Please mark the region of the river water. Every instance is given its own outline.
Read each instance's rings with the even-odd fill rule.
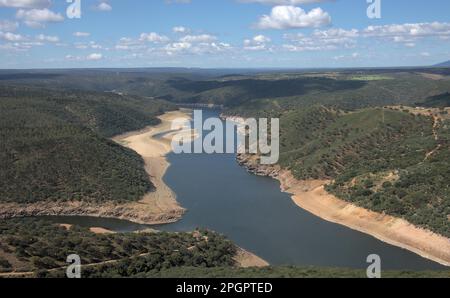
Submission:
[[[151,227],[167,231],[191,231],[199,227],[211,229],[227,236],[237,244],[263,258],[273,265],[288,265],[363,268],[367,268],[366,258],[371,254],[377,254],[382,258],[382,269],[410,270],[443,269],[441,265],[423,258],[406,250],[392,246],[367,235],[336,224],[325,221],[297,207],[291,199],[289,195],[281,192],[279,182],[270,178],[257,176],[247,173],[245,169],[239,166],[232,154],[217,155],[197,154],[168,155],[171,165],[164,179],[177,195],[179,203],[189,210],[181,221],[173,224]],[[52,221],[107,228],[121,232],[128,232],[148,227],[120,220],[79,217],[49,217]],[[203,118],[218,117],[218,112],[205,109]]]

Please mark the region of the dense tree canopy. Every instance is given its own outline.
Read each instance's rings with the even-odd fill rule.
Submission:
[[[172,107],[164,102],[136,97],[125,97],[109,93],[84,92],[80,91],[60,91],[29,87],[2,86],[0,90],[0,136],[1,140],[0,161],[0,201],[28,203],[44,200],[70,200],[121,201],[138,200],[147,192],[151,190],[152,186],[144,169],[142,159],[135,153],[116,144],[107,138],[118,134],[139,129],[149,125],[155,124],[159,121],[155,116]]]

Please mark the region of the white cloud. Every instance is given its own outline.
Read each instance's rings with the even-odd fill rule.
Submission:
[[[59,42],[59,37],[55,36],[50,36],[42,34],[40,34],[36,36],[36,39],[39,41],[46,42],[44,41],[49,42],[50,42],[54,43]]]
[[[14,51],[21,51],[19,52],[27,51],[37,46],[41,46],[44,44],[41,42],[23,41],[17,42],[13,41],[15,42],[9,42],[5,44],[0,44],[0,48],[1,50]],[[1,36],[1,32],[0,34]]]
[[[362,30],[358,30],[354,29],[348,30],[336,28],[332,28],[327,30],[315,30],[310,35],[306,36],[302,34],[285,34],[284,38],[290,42],[281,46],[288,51],[316,51],[325,50],[352,49],[356,47],[361,39],[378,39],[382,42],[399,43],[406,47],[413,48],[422,40],[428,38],[432,38],[443,41],[450,40],[450,23],[443,23],[436,22],[432,23],[395,24],[379,26],[370,26]]]
[[[74,31],[73,36],[78,37],[89,37],[91,34],[87,32],[75,32]]]
[[[139,40],[143,42],[161,43],[165,43],[169,41],[169,38],[166,36],[160,35],[154,32],[150,32],[152,33],[142,33],[140,36]]]
[[[60,40],[54,36],[38,35],[33,39],[29,37],[20,34],[16,34],[9,32],[4,32],[0,31],[0,39],[7,42],[4,44],[0,45],[0,50],[17,51],[27,51],[37,46],[43,46],[46,42],[50,42],[55,43]]]
[[[271,42],[271,39],[263,35],[258,35],[254,37],[253,40],[254,41],[258,43],[266,43]]]
[[[361,33],[366,37],[379,38],[398,43],[401,43],[408,47],[414,47],[417,41],[424,38],[438,38],[442,40],[450,39],[450,23],[432,22],[434,23],[417,23],[395,24],[379,26],[369,26]]]
[[[364,31],[365,36],[384,36],[388,37],[403,36],[412,36],[416,37],[431,36],[446,35],[450,35],[450,23],[444,23],[435,22],[431,23],[414,23],[398,24],[378,26],[369,26]]]
[[[0,7],[22,8],[30,9],[31,8],[45,8],[49,7],[51,3],[50,0],[0,0]]]
[[[93,61],[97,61],[103,59],[103,55],[99,53],[93,53],[89,55],[86,58],[86,60]]]
[[[21,9],[16,12],[16,18],[23,21],[26,25],[35,28],[45,27],[45,23],[52,22],[61,22],[65,19],[60,13],[56,13],[46,8],[44,9],[37,9],[25,10]]]
[[[207,34],[202,34],[200,35],[187,35],[181,38],[180,41],[183,42],[192,43],[196,43],[203,42],[203,43],[216,41],[218,37]]]
[[[246,3],[258,3],[272,5],[299,5],[316,3],[332,1],[334,0],[239,0],[239,2]]]
[[[26,39],[25,37],[19,34],[16,34],[8,32],[1,32],[0,30],[0,39],[2,39],[6,41],[14,42],[23,41]]]
[[[75,42],[74,45],[76,49],[84,50],[88,49],[92,49],[96,50],[104,48],[101,45],[96,43],[97,42],[91,41],[89,42]]]
[[[96,8],[100,11],[110,11],[112,10],[112,6],[108,3],[104,2],[100,2],[102,3],[98,4]]]
[[[165,49],[168,53],[179,52],[187,50],[191,48],[192,46],[192,44],[187,42],[175,42],[177,43],[172,43],[166,46]]]
[[[219,42],[217,37],[209,34],[191,35],[186,35],[181,37],[176,41],[172,42],[168,37],[154,32],[149,33],[142,33],[138,39],[126,37],[121,38],[114,48],[121,51],[133,51],[133,57],[140,56],[143,54],[152,54],[164,56],[185,55],[194,55],[217,53],[227,51],[232,48],[231,45],[223,42]]]
[[[221,42],[206,42],[192,43],[184,41],[180,41],[182,42],[177,42],[166,45],[164,49],[164,53],[171,56],[176,54],[181,55],[191,55],[216,54],[230,50],[232,48],[230,44]]]
[[[270,38],[263,35],[258,35],[251,38],[253,39],[248,39],[244,40],[244,49],[247,50],[252,51],[256,51],[267,50],[267,44],[271,42]]]
[[[177,26],[173,28],[173,32],[176,33],[189,33],[190,31],[191,30],[187,28],[182,26]]]
[[[337,61],[344,60],[356,60],[360,59],[361,55],[357,52],[355,52],[349,55],[342,55],[334,56],[333,59]]]
[[[141,41],[138,41],[131,38],[124,37],[120,39],[118,43],[115,47],[116,50],[139,51],[140,50],[146,49],[148,47],[145,45],[143,45]]]
[[[19,23],[6,20],[0,20],[0,31],[5,31],[10,32],[14,31],[18,28],[18,24]]]
[[[102,54],[98,53],[93,53],[87,56],[77,56],[71,55],[69,54],[65,56],[65,59],[71,61],[98,61],[103,59],[104,58]]]
[[[333,29],[323,30],[316,30],[313,32],[313,36],[320,39],[329,40],[341,40],[360,37],[359,36],[359,31],[355,29],[348,30],[337,28],[331,28]]]
[[[331,23],[331,16],[320,8],[315,8],[308,12],[299,7],[291,6],[277,6],[273,7],[270,15],[263,15],[255,26],[260,29],[287,29],[310,28],[315,28],[330,25]]]
[[[357,43],[357,39],[360,35],[359,31],[355,29],[348,30],[336,28],[325,30],[315,30],[311,35],[307,36],[301,34],[285,34],[283,37],[291,43],[283,45],[284,48],[290,51],[309,51],[330,50],[334,50],[341,48],[349,49],[355,47]]]
[[[65,58],[67,60],[76,60],[80,57],[78,57],[71,55],[66,55]]]
[[[85,43],[75,43],[74,45],[76,49],[84,50],[89,48],[87,44]]]
[[[102,49],[103,47],[103,46],[99,44],[94,41],[90,41],[89,43],[89,47],[93,49]]]

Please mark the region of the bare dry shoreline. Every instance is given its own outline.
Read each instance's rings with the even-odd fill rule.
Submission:
[[[262,268],[270,266],[268,262],[254,254],[242,248],[238,247],[236,255],[234,259],[238,268]]]
[[[190,119],[190,112],[186,110],[180,110],[166,113],[159,117],[162,123],[153,127],[148,127],[142,130],[128,133],[112,138],[116,142],[137,152],[144,159],[146,172],[148,173],[149,178],[156,188],[156,191],[146,194],[140,201],[121,204],[113,202],[95,203],[76,201],[44,202],[29,204],[7,203],[0,204],[0,219],[36,216],[84,216],[121,219],[141,224],[147,224],[151,225],[172,223],[177,221],[182,217],[186,210],[179,205],[173,192],[164,182],[163,178],[169,166],[166,155],[171,152],[172,121],[176,119]],[[154,136],[164,134],[161,138],[154,138]]]
[[[292,194],[292,198],[296,205],[305,210],[327,221],[342,225],[347,227],[370,235],[386,243],[408,250],[426,258],[446,266],[450,266],[450,239],[427,230],[415,226],[405,220],[391,216],[374,212],[357,206],[342,200],[329,193],[325,190],[325,186],[330,181],[316,180],[301,181],[294,178],[290,171],[284,170],[277,166],[262,166],[258,164],[254,157],[241,155],[237,158],[240,164],[256,175],[269,176],[280,181],[282,191]]]

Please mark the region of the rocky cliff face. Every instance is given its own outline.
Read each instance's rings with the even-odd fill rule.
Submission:
[[[43,202],[32,204],[22,204],[10,203],[0,204],[0,219],[20,218],[25,217],[52,216],[85,216],[107,218],[114,218],[126,220],[141,224],[164,224],[176,222],[182,217],[186,210],[180,207],[172,210],[166,210],[163,212],[156,212],[150,207],[140,202],[124,204],[120,204],[108,203],[100,204],[85,202],[74,201],[70,202],[62,201],[60,202]]]
[[[255,175],[267,177],[270,177],[279,181],[280,185],[281,191],[291,194],[295,194],[299,192],[307,192],[313,190],[330,182],[326,180],[297,180],[290,171],[286,169],[282,169],[280,165],[261,165],[259,162],[259,158],[257,155],[245,154],[237,154],[237,161],[239,165],[247,169],[248,172]]]
[[[254,174],[254,175],[271,177],[275,179],[279,179],[279,174],[281,170],[281,167],[277,165],[261,165],[259,162],[259,158],[257,155],[247,154],[237,154],[237,160],[238,164],[246,169],[250,173]]]
[[[245,168],[250,173],[259,176],[270,177],[279,181],[281,185],[280,187],[283,192],[293,194],[297,191],[309,191],[318,187],[318,186],[327,184],[330,181],[320,180],[313,180],[301,181],[296,179],[289,169],[284,169],[279,165],[262,165],[260,162],[260,156],[253,154],[237,154],[236,159],[239,165]],[[230,116],[222,114],[220,118],[239,123],[245,122],[244,118],[236,116]]]

